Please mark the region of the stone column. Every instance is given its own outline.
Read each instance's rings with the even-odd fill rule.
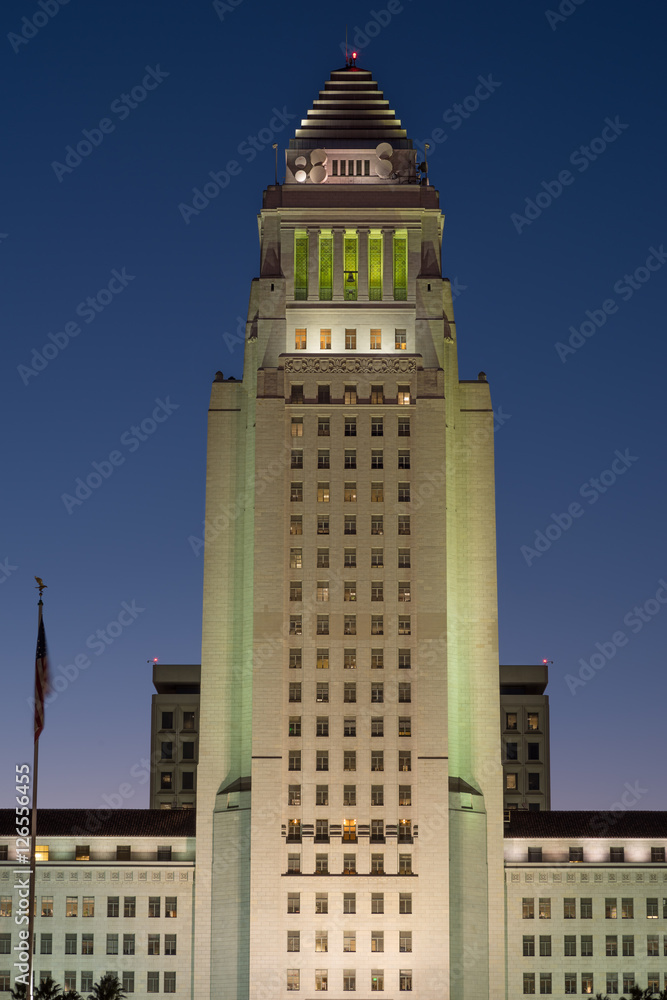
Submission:
[[[394,296],[393,283],[393,245],[394,229],[383,229],[383,282],[382,297],[384,301],[392,301]]]
[[[308,257],[309,261],[308,274],[308,301],[319,301],[319,239],[320,229],[308,227]]]
[[[294,229],[290,228],[282,228],[280,236],[281,250],[281,266],[286,285],[286,298],[290,301],[294,301]]]
[[[344,227],[333,227],[333,301],[340,302],[344,301],[344,282],[345,276],[343,271],[344,259],[344,242],[343,244],[344,231]]]
[[[357,228],[358,244],[358,301],[369,301],[368,282],[368,246],[369,228]]]

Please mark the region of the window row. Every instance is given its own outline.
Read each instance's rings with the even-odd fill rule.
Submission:
[[[356,384],[345,385],[340,396],[332,395],[331,385],[327,383],[319,383],[315,386],[309,386],[307,392],[304,383],[290,383],[288,403],[296,405],[316,403],[320,405],[358,405],[368,403],[372,405],[409,405],[412,400],[410,385],[403,384],[396,387],[396,396],[392,395],[395,387],[391,386],[391,395],[385,395],[385,386],[381,384],[371,384],[367,395],[360,395]],[[409,436],[409,417],[398,417],[398,436]],[[303,417],[293,417],[292,422],[293,429],[299,422],[303,427]],[[356,416],[345,419],[353,421],[356,428]],[[302,433],[292,431],[292,436],[302,436]],[[356,429],[354,434],[346,434],[346,436],[356,436]],[[382,421],[382,417],[374,418]]]
[[[317,853],[315,857],[315,874],[324,875],[333,874],[329,867],[329,855]],[[371,853],[370,875],[385,875],[384,854]],[[353,854],[343,854],[342,874],[365,874],[357,871],[357,856]],[[412,875],[412,854],[398,854],[398,867],[397,871],[399,875]],[[302,874],[301,855],[297,853],[289,853],[288,858],[287,874]]]
[[[342,806],[357,806],[357,789],[355,785],[343,785]],[[371,785],[370,806],[384,806],[384,785]],[[317,785],[316,789],[315,806],[329,806],[329,785]],[[411,785],[399,785],[398,794],[398,806],[410,806],[412,802]],[[302,800],[301,785],[288,785],[288,805],[300,805]]]
[[[318,284],[317,297],[323,301],[332,301],[335,273],[342,282],[344,301],[356,301],[359,294],[359,234],[354,230],[345,230],[342,236],[342,248],[334,250],[334,235],[331,229],[316,230],[294,230],[294,300],[308,300],[312,265],[316,270]],[[365,242],[367,263],[364,275],[369,301],[380,301],[385,297],[392,297],[394,301],[407,301],[408,253],[407,230],[397,230],[390,234],[374,229],[360,235]],[[362,176],[362,163],[365,177],[370,175],[370,161],[358,159],[331,160],[331,177]],[[392,276],[392,290],[384,288],[384,255],[391,252]],[[297,171],[296,180],[303,182],[306,177],[305,172]],[[385,235],[391,242],[385,242]]]
[[[372,682],[370,686],[370,698],[371,704],[385,704],[384,682]],[[315,689],[315,699],[317,703],[328,704],[330,700],[329,682],[317,682]],[[398,703],[411,703],[411,682],[399,682],[397,692]],[[290,717],[289,736],[296,736],[301,735],[300,731],[292,728],[292,723],[300,727],[301,717]],[[297,688],[289,691],[290,696],[289,701],[297,703],[301,701],[301,691]],[[354,696],[352,702],[347,699],[348,703],[356,703],[356,685],[349,689],[347,693]],[[346,728],[348,723],[352,729],[356,728],[356,718],[345,719]],[[347,668],[356,667],[356,650],[354,662],[345,663]],[[357,732],[345,730],[343,736],[354,736]],[[372,728],[371,731],[373,735],[382,735],[382,732]],[[382,729],[381,723],[377,720],[379,729]],[[394,699],[389,697],[386,702],[390,702]],[[354,654],[346,652],[346,657]]]
[[[137,955],[136,934],[106,934],[106,955]],[[94,934],[81,934],[81,941],[76,933],[65,933],[63,942],[65,955],[94,955]],[[161,955],[161,934],[147,934],[146,954],[156,956]],[[50,933],[39,933],[39,953],[43,955],[53,955],[53,941],[54,935]],[[164,956],[172,956],[177,954],[177,934],[164,934]],[[0,954],[12,954],[11,945],[11,934],[3,932],[0,936]],[[37,943],[37,935],[34,942]]]
[[[329,970],[317,968],[314,972],[314,990],[325,992],[329,990]],[[370,971],[370,992],[385,991],[385,981],[384,970],[374,969]],[[288,991],[299,991],[301,987],[301,969],[287,969],[286,976],[286,986]],[[357,991],[357,975],[356,970],[344,969],[342,973],[342,991]],[[412,970],[400,969],[399,974],[399,991],[412,991]],[[331,974],[338,978],[341,974],[337,972]],[[365,989],[360,983],[360,989]]]
[[[608,957],[622,956],[631,957],[635,955],[635,935],[621,935],[620,948],[618,935],[605,935],[604,948],[602,952],[602,940],[598,945],[600,953]],[[542,957],[548,957],[552,955],[552,942],[551,935],[540,935],[537,940],[537,953],[536,949],[536,937],[532,935],[523,935],[523,956],[533,956],[537,954]],[[662,943],[658,934],[651,934],[646,936],[646,955],[650,957],[667,956],[667,935],[662,935]],[[592,957],[594,953],[594,942],[593,935],[580,935],[579,953],[580,957]],[[577,957],[577,935],[565,935],[563,941],[563,955],[567,957]],[[637,945],[639,955],[643,950],[643,938],[638,938]]]
[[[331,836],[341,837],[343,842],[357,842],[357,819],[343,819],[342,824],[336,824],[334,833],[327,819],[317,819],[315,823],[315,842],[329,842]],[[400,818],[396,826],[398,843],[412,843],[412,820],[404,818]],[[292,818],[287,822],[287,842],[301,842],[302,834],[302,823],[300,818]],[[371,820],[370,829],[370,843],[385,843],[385,833],[384,820]]]
[[[357,337],[357,331],[353,329],[345,329],[345,351],[352,351],[361,350],[382,351],[382,330],[378,328],[371,328],[367,341],[361,343],[361,338]],[[310,341],[310,350],[317,350],[318,342],[320,351],[331,351],[331,329],[319,329],[319,342],[316,335],[311,332]],[[294,351],[308,351],[308,331],[305,326],[294,330]],[[407,347],[407,330],[394,330],[394,337],[393,348],[397,351],[405,351]],[[385,333],[385,351],[390,347],[389,335]],[[408,399],[398,399],[399,403],[409,403],[410,390],[408,388]],[[292,402],[302,403],[303,399],[291,399]]]
[[[315,623],[316,627],[315,632],[317,636],[330,636],[330,614],[317,614]],[[301,614],[289,615],[288,631],[289,636],[303,636],[303,618]],[[357,635],[357,614],[344,614],[342,636],[350,636]],[[370,635],[384,635],[384,615],[370,615]],[[410,668],[410,650],[398,650],[398,666]],[[328,650],[325,650],[320,663],[320,654],[318,650],[317,664],[318,668],[329,668]],[[378,662],[377,666],[382,666]]]
[[[119,981],[123,991],[130,994],[135,992],[135,973],[131,971],[122,971]],[[90,970],[80,972],[80,993],[88,993],[94,989],[94,972]],[[63,990],[67,992],[77,990],[77,974],[75,970],[65,970],[62,979]],[[160,993],[160,972],[148,972],[146,982],[146,993]],[[163,972],[163,993],[176,993],[176,972]],[[8,970],[0,970],[0,992],[8,992],[12,987],[12,978]],[[39,972],[39,981],[41,986],[53,978],[51,970]],[[103,975],[109,973],[99,973],[98,980]],[[118,978],[114,971],[110,974]]]
[[[355,670],[360,664],[356,649],[343,649],[343,669],[348,670]],[[331,662],[329,649],[317,649],[314,666],[319,670],[328,670]],[[384,649],[370,649],[370,665],[372,670],[383,670],[385,665],[384,654]],[[411,649],[398,649],[397,662],[399,670],[409,670],[412,662]],[[289,649],[289,664],[291,669],[300,670],[303,665],[303,649]],[[295,687],[289,686],[290,693],[289,700],[296,702],[301,701],[301,681],[294,681]],[[381,702],[385,700],[381,696],[382,686],[371,686],[371,693],[376,690],[377,696],[370,701]],[[408,628],[407,632],[402,630],[399,617],[398,635],[410,635],[409,626],[404,625],[403,629]],[[355,681],[351,681],[351,687],[344,689],[352,692],[356,692]],[[344,701],[357,702],[356,693],[351,698],[343,698]],[[301,632],[292,632],[290,628],[290,635],[301,635]],[[328,700],[323,697],[326,689],[322,688],[322,701]],[[354,635],[354,632],[346,631],[345,635]],[[353,623],[345,621],[343,626],[348,626]],[[294,617],[302,617],[293,615],[290,619],[290,627]],[[365,655],[366,651],[362,649],[361,654]],[[345,618],[354,617],[346,615]],[[399,697],[399,701],[404,700]]]
[[[304,569],[303,549],[294,547],[289,549],[289,564],[291,569]],[[370,553],[370,569],[385,567],[384,548],[371,548]],[[343,568],[357,568],[357,548],[345,548],[342,554]],[[399,548],[396,555],[398,568],[411,568],[411,550],[407,548]],[[326,548],[318,548],[316,552],[316,568],[330,568],[330,550]],[[328,583],[324,582],[328,591]],[[325,596],[320,599],[327,599]],[[318,581],[318,589],[320,585]]]
[[[317,437],[331,437],[331,418],[327,416],[319,416],[317,422]],[[371,418],[370,427],[371,437],[384,437],[385,417],[378,416]],[[291,417],[291,438],[303,438],[304,430],[304,417]],[[357,437],[357,416],[344,417],[344,437]],[[410,436],[410,417],[403,418],[399,417],[397,427],[398,437]],[[409,390],[406,386],[398,389],[398,398],[403,400],[402,406],[410,402]]]
[[[314,735],[318,738],[336,735],[333,731],[329,716],[317,716],[314,721]],[[385,717],[370,717],[370,737],[385,737]],[[357,721],[356,717],[343,718],[342,733],[343,737],[357,737]],[[290,716],[288,726],[288,736],[293,737],[302,737],[302,720],[300,716]],[[398,737],[404,737],[413,735],[410,717],[398,717]]]
[[[540,791],[540,772],[527,772],[526,777],[526,790],[534,792]],[[518,773],[510,772],[505,772],[505,787],[507,791],[519,791],[519,777]],[[529,857],[529,860],[536,861],[541,861],[541,848],[540,851],[540,856]]]
[[[161,741],[160,746],[160,754],[162,760],[177,760],[179,745],[175,744],[171,741]],[[180,759],[183,761],[195,761],[195,742],[184,742],[180,744]]]
[[[577,915],[577,900],[573,897],[564,897],[563,902],[563,919],[575,919]],[[593,900],[589,897],[581,897],[579,901],[579,915],[581,919],[593,919]],[[660,907],[658,897],[650,897],[645,899],[646,909],[646,918],[651,919],[658,919]],[[621,898],[620,915],[622,919],[634,919],[634,898]],[[616,919],[619,914],[618,899],[606,897],[604,906],[606,919]],[[522,901],[522,914],[524,919],[531,919],[535,917],[535,899],[524,897]],[[538,898],[538,912],[539,918],[551,918],[551,898]],[[662,897],[662,917],[667,920],[667,897]]]
[[[329,932],[325,930],[314,930],[314,952],[319,953],[325,953],[329,951]],[[375,953],[385,952],[385,932],[381,930],[370,930],[370,952]],[[342,933],[342,952],[351,953],[357,951],[357,932],[353,930],[347,930]],[[402,953],[412,953],[412,930],[400,930],[396,933],[398,937],[398,951]],[[301,952],[301,932],[297,930],[288,930],[286,935],[287,939],[286,948],[287,952]],[[387,933],[388,950],[391,950],[392,946]],[[365,935],[369,932],[360,932],[359,939],[361,944],[362,940],[361,933]]]
[[[175,776],[173,771],[162,771],[160,774],[160,789],[163,791],[172,791],[176,786]],[[192,791],[195,787],[195,772],[181,772],[181,790],[186,791]]]
[[[330,482],[318,482],[316,488],[316,498],[318,503],[329,503],[331,499]],[[371,483],[369,497],[371,502],[385,503],[385,489],[383,483]],[[304,502],[304,483],[292,481],[290,485],[290,502]],[[396,498],[398,502],[410,502],[411,496],[411,484],[407,482],[399,482],[397,486]],[[345,483],[343,489],[343,502],[357,502],[358,494],[356,483]],[[348,532],[346,526],[345,533],[353,533],[357,532]]]
[[[63,852],[59,844],[58,860],[72,860],[72,854],[75,861],[91,861],[91,849],[89,844],[82,844],[75,847],[68,858],[68,852]],[[115,860],[120,861],[132,861],[132,849],[130,845],[117,845],[115,849]],[[172,861],[172,847],[168,845],[159,845],[156,849],[156,861]],[[35,856],[37,861],[49,861],[50,855],[50,844],[37,844],[35,848]],[[0,861],[7,861],[9,857],[9,849],[7,844],[2,844],[0,848]],[[104,847],[104,860],[108,860],[108,848]],[[146,860],[146,853],[141,851],[142,860]]]
[[[526,761],[537,761],[541,759],[542,749],[542,744],[539,742],[528,742],[525,744],[526,750]],[[505,744],[506,756],[506,761],[518,761],[518,744],[513,742],[508,742]]]
[[[329,914],[329,894],[325,892],[316,892],[315,897],[314,910],[315,914]],[[356,893],[343,893],[342,898],[342,914],[357,914],[357,898]],[[379,893],[371,893],[370,910],[371,914],[385,914],[385,893]],[[301,912],[301,892],[288,892],[287,897],[287,914],[297,914]],[[412,914],[412,893],[406,893],[400,892],[398,896],[398,914]]]
[[[583,994],[593,994],[595,990],[594,983],[594,975],[591,971],[579,974],[565,972],[564,977],[564,987],[563,991],[566,995]],[[542,995],[551,995],[553,991],[553,973],[523,973],[523,995],[533,995],[537,992]],[[606,972],[605,977],[605,990],[608,995],[617,995],[619,991],[619,972]],[[623,993],[629,993],[636,985],[634,972],[623,972],[620,978]],[[660,991],[660,975],[657,971],[647,974],[647,983],[649,994]],[[664,976],[664,984],[667,989],[667,972]],[[578,990],[578,980],[581,984]]]
[[[358,468],[357,449],[344,449],[342,468],[353,470]],[[385,468],[384,455],[384,450],[372,449],[370,457],[369,469],[374,470],[381,470]],[[409,449],[399,449],[396,455],[396,466],[399,470],[411,468],[411,454]],[[331,457],[329,449],[318,449],[317,456],[317,469],[331,469]],[[304,454],[302,449],[291,449],[290,465],[291,469],[304,469],[303,461]],[[392,467],[387,464],[387,468]]]
[[[342,750],[342,771],[352,772],[357,770],[357,750]],[[314,750],[315,760],[315,770],[320,772],[329,771],[330,757],[330,750]],[[384,750],[370,750],[370,770],[374,772],[381,772],[385,770]],[[288,771],[302,771],[302,751],[290,749],[288,753]],[[398,770],[404,772],[411,771],[411,750],[398,750]],[[400,735],[409,736],[410,732],[403,731]],[[409,720],[407,720],[407,728],[409,731]]]
[[[528,732],[536,732],[540,730],[539,719],[539,713],[535,712],[527,712],[525,730]],[[518,731],[518,726],[519,714],[516,712],[505,712],[505,729],[509,731]]]
[[[181,730],[189,732],[196,731],[196,712],[193,710],[183,710],[179,712],[173,711],[161,711],[161,729],[175,731],[175,720],[180,713],[181,726]]]
[[[358,585],[356,581],[343,581],[342,585],[337,582],[334,594],[342,594],[343,602],[356,602],[359,596],[358,591]],[[332,589],[328,580],[316,581],[315,590],[315,598],[317,602],[329,602]],[[385,601],[384,581],[378,580],[371,580],[369,585],[370,589],[369,597],[371,601],[380,602]],[[289,601],[294,602],[303,602],[303,581],[291,580],[289,584]],[[396,601],[406,603],[411,601],[411,583],[407,581],[397,582]],[[408,551],[407,565],[403,564],[404,568],[409,568],[409,553]]]
[[[380,514],[370,516],[370,535],[384,535],[384,515]],[[411,526],[410,515],[397,515],[397,534],[404,536],[411,535]],[[318,535],[330,535],[330,524],[329,515],[318,514],[316,518],[316,530]],[[343,522],[344,535],[357,535],[357,516],[345,514]],[[303,535],[303,515],[291,515],[290,520],[290,535]]]
[[[137,912],[136,896],[125,896],[121,907],[120,896],[107,896],[106,917],[136,917]],[[78,896],[67,896],[65,900],[65,917],[95,917],[95,897],[83,897],[80,908]],[[152,917],[160,917],[163,911],[165,917],[175,918],[177,914],[177,896],[165,896],[163,910],[160,896],[150,896],[148,900],[147,916]],[[54,896],[42,896],[40,915],[44,917],[54,917]],[[12,913],[12,896],[0,896],[0,916],[11,917]]]

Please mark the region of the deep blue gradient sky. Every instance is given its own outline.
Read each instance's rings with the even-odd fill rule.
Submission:
[[[344,26],[414,141],[431,139],[430,174],[445,213],[444,271],[455,283],[461,378],[486,370],[502,422],[496,436],[501,662],[551,661],[553,808],[611,808],[629,785],[637,788],[639,809],[664,809],[667,604],[650,603],[667,574],[665,543],[665,299],[667,260],[648,256],[667,244],[665,200],[664,5],[565,1],[560,21],[545,14],[546,2],[427,4],[379,4],[280,5],[244,0],[221,4],[70,0],[24,43],[8,38],[40,9],[37,0],[4,0],[0,44],[4,107],[4,206],[0,217],[3,309],[2,644],[3,717],[0,801],[12,805],[14,764],[32,757],[30,697],[36,629],[35,573],[46,580],[45,617],[53,667],[90,662],[49,707],[41,744],[40,803],[44,806],[101,806],[129,784],[125,806],[146,806],[149,793],[131,771],[148,754],[152,656],[167,662],[200,662],[202,562],[187,540],[201,534],[204,501],[206,412],[213,373],[242,375],[242,351],[234,336],[258,268],[257,211],[275,170],[271,144],[250,159],[248,139],[269,128],[276,109],[293,120],[275,136],[281,150],[331,71],[343,64]],[[186,224],[178,207],[232,159],[242,167],[216,199]],[[119,463],[89,498],[69,511],[61,498],[114,452]],[[52,166],[105,118],[114,126],[68,173]],[[521,550],[576,502],[581,513],[541,555]],[[25,371],[69,322],[81,330],[35,375]],[[562,360],[555,346],[587,320],[587,310],[603,324]],[[582,486],[610,468],[617,451],[627,458],[605,492]],[[95,645],[95,632],[118,620],[124,602],[134,608],[109,645]],[[474,93],[480,77],[487,81],[487,98],[462,119],[453,108]],[[115,103],[147,77],[152,89],[135,108]],[[598,643],[605,649],[585,684],[569,689]],[[542,207],[530,225],[515,218],[540,191]],[[76,309],[113,283],[94,313]],[[130,429],[146,420],[151,432],[139,441]],[[625,617],[648,601],[645,621]],[[553,183],[564,169],[570,178],[560,192]],[[620,630],[626,644],[604,646]]]

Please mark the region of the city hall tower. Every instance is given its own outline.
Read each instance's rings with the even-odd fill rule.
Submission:
[[[251,282],[242,380],[215,378],[209,414],[197,835],[195,994],[197,1000],[284,1000],[288,994],[392,998],[408,992],[418,1000],[484,1000],[505,995],[502,789],[500,755],[492,407],[486,376],[460,381],[450,285],[442,276],[440,204],[410,139],[369,72],[351,64],[333,72],[286,150],[285,182],[266,189],[259,218],[260,275]]]

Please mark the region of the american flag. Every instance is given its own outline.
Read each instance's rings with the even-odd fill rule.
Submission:
[[[34,741],[37,741],[44,727],[44,715],[45,699],[49,691],[49,682],[48,659],[45,631],[43,621],[40,616],[37,641],[36,654],[35,685]]]

